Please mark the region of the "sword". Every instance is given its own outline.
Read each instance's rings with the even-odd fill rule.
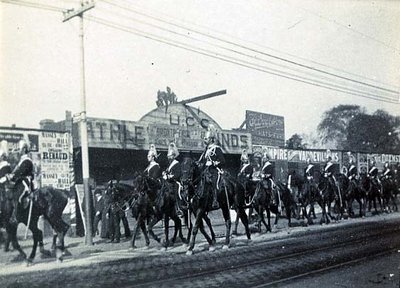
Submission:
[[[25,241],[27,239],[27,235],[30,224],[31,219],[32,207],[33,206],[32,203],[33,202],[31,198],[29,208],[28,218],[25,234],[25,239],[24,237]]]

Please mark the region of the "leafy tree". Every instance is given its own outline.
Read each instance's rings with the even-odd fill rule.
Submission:
[[[347,142],[344,149],[351,149],[365,152],[386,153],[398,153],[400,150],[400,141],[398,133],[399,121],[399,117],[395,117],[382,110],[377,110],[373,115],[361,114],[354,117],[349,123],[347,131]]]
[[[286,148],[293,149],[305,149],[307,148],[305,144],[302,143],[303,141],[302,137],[300,135],[296,134],[293,134],[286,142]]]
[[[343,149],[346,144],[348,134],[347,129],[350,121],[355,117],[362,114],[365,114],[365,109],[357,105],[339,105],[327,111],[323,115],[322,120],[318,126],[318,132],[322,139],[323,144],[331,143],[334,146],[331,148]]]

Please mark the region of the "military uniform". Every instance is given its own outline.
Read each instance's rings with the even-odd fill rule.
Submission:
[[[266,188],[270,189],[272,188],[273,178],[273,172],[274,170],[273,165],[268,159],[264,164],[261,170],[262,180],[263,178],[264,185]]]
[[[182,174],[181,163],[176,159],[179,155],[179,153],[175,143],[171,143],[168,152],[167,156],[169,159],[169,165],[163,174],[163,178],[168,182],[169,188],[172,193],[175,203],[176,212],[178,216],[182,216],[182,213],[180,205],[179,192],[181,188],[180,179]]]

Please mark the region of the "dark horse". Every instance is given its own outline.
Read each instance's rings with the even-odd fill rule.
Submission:
[[[253,200],[253,205],[258,214],[257,229],[260,234],[261,230],[261,223],[263,223],[266,228],[267,232],[271,232],[271,212],[276,215],[274,223],[274,227],[278,224],[278,220],[283,208],[284,208],[289,228],[291,225],[292,212],[296,207],[296,203],[290,191],[287,186],[280,182],[273,183],[271,179],[265,179],[258,182],[256,187],[256,191]],[[265,222],[264,211],[266,211],[267,215],[267,222]],[[267,181],[271,181],[269,186]]]
[[[201,227],[203,218],[206,213],[212,210],[211,206],[212,198],[212,189],[217,189],[217,199],[225,221],[226,230],[225,237],[225,242],[223,246],[223,250],[229,248],[230,242],[230,237],[231,223],[230,212],[231,206],[236,206],[242,218],[243,224],[246,226],[247,236],[250,240],[250,232],[248,228],[248,220],[244,210],[244,206],[234,202],[238,200],[235,196],[235,191],[237,191],[236,183],[232,179],[226,172],[220,175],[221,178],[219,183],[219,187],[213,187],[212,180],[207,167],[201,172],[200,180],[195,189],[195,193],[192,199],[192,206],[195,217],[195,221],[187,253],[188,255],[192,254],[195,243],[195,239],[199,228]]]
[[[395,198],[397,187],[394,179],[383,177],[381,178],[382,188],[382,193],[383,205],[386,212],[398,211],[398,208],[396,202],[396,196]]]
[[[174,202],[169,200],[171,196],[166,186],[161,189],[150,189],[149,178],[140,174],[136,174],[133,187],[134,191],[131,195],[131,200],[130,205],[132,210],[132,214],[136,221],[133,231],[131,243],[131,249],[136,248],[135,244],[140,228],[144,234],[146,246],[147,248],[149,246],[150,242],[148,234],[159,243],[160,240],[154,233],[152,229],[156,223],[163,219],[165,220],[164,233],[165,233],[164,248],[166,248],[169,244],[169,238],[168,234],[169,230],[169,218],[173,219],[175,224],[175,232],[172,241],[174,243],[178,234],[183,243],[186,243],[186,239],[182,235],[181,221],[176,215],[175,206]]]
[[[183,237],[181,220],[177,215],[175,199],[172,183],[171,183],[163,179],[161,181],[161,188],[157,192],[153,210],[154,214],[152,219],[148,226],[149,233],[156,241],[161,242],[159,238],[155,235],[152,229],[159,221],[164,220],[164,234],[165,238],[162,244],[165,250],[170,245],[169,238],[169,219],[173,220],[175,227],[173,238],[171,240],[172,244],[174,244],[178,235],[182,242],[182,243],[186,244],[187,240]]]
[[[25,197],[23,189],[18,189],[18,184],[14,186],[10,183],[6,183],[6,190],[13,189],[5,193],[12,193],[12,198],[5,207],[4,211],[7,235],[13,246],[13,248],[19,252],[19,257],[26,260],[28,264],[32,263],[35,256],[38,244],[39,244],[40,252],[45,253],[43,241],[43,233],[38,227],[38,222],[40,215],[46,219],[57,234],[56,257],[58,262],[63,261],[64,243],[64,237],[70,226],[62,220],[62,214],[68,202],[68,195],[67,191],[62,190],[50,187],[44,187],[35,191],[29,196]],[[29,228],[33,235],[33,247],[29,259],[18,243],[17,234],[17,228],[19,223],[23,223],[28,226],[29,220]],[[12,216],[15,202],[17,206],[16,221]]]
[[[338,204],[344,199],[339,199],[339,194],[335,185],[331,183],[327,177],[320,176],[317,187],[318,191],[317,196],[317,202],[321,208],[322,212],[321,221],[320,219],[320,224],[329,224],[331,220],[338,220],[332,216],[331,212],[332,206],[331,208],[332,203]]]
[[[345,175],[341,176],[339,181],[343,183],[343,190],[344,188],[343,194],[347,204],[349,216],[354,218],[353,203],[355,199],[359,205],[359,217],[366,217],[366,192],[362,185],[361,181],[354,178],[350,180]]]

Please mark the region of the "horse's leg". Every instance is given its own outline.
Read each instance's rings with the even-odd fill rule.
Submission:
[[[166,250],[169,245],[169,216],[166,214],[164,214],[164,240],[162,245],[164,246],[165,250]]]
[[[225,222],[226,231],[225,238],[225,242],[222,248],[223,249],[228,249],[230,245],[230,239],[231,221],[229,207],[226,206],[228,205],[222,205],[220,204]]]
[[[19,252],[19,255],[15,258],[15,262],[16,261],[26,260],[27,256],[23,250],[22,249],[18,242],[17,235],[17,231],[18,223],[16,223],[12,222],[14,223],[9,223],[6,227],[7,237],[11,243],[13,247],[13,249]]]
[[[211,236],[213,246],[214,245],[216,244],[216,238],[215,233],[212,227],[210,218],[208,217],[207,213],[204,213],[203,218],[204,219],[206,223],[209,228]]]
[[[201,222],[204,214],[205,212],[203,208],[198,208],[197,211],[194,225],[192,233],[189,244],[188,250],[186,254],[188,255],[192,255],[195,243],[195,239]]]
[[[129,248],[133,249],[136,248],[135,244],[136,238],[139,232],[139,228],[140,226],[139,221],[144,221],[144,220],[140,213],[137,218],[133,230],[131,242],[131,247]]]
[[[161,239],[154,233],[153,228],[161,219],[159,217],[155,216],[151,219],[151,220],[149,224],[148,225],[148,229],[147,229],[150,236],[156,241],[160,243],[161,241]]]
[[[271,212],[270,207],[267,207],[266,211],[267,213],[267,220],[268,222],[267,231],[272,232],[271,227],[271,223],[270,225],[271,221],[270,220],[271,216]],[[278,218],[278,215],[277,216]]]
[[[236,212],[236,216],[234,224],[234,227],[232,233],[233,235],[237,235],[237,230],[239,222],[239,217],[240,219],[239,213],[239,209],[237,209]]]
[[[242,222],[245,228],[246,235],[249,240],[251,239],[251,235],[249,227],[249,223],[247,215],[244,208],[240,207],[239,209],[238,207],[238,215],[236,216],[240,217],[240,219]]]
[[[33,244],[31,253],[28,259],[27,258],[27,263],[28,265],[32,263],[36,255],[36,252],[39,240],[41,240],[43,237],[42,231],[37,227],[38,218],[34,219],[31,219],[30,226],[29,224],[29,229],[31,230],[33,237]]]
[[[142,219],[139,223],[145,239],[145,243],[146,247],[149,247],[150,243],[149,237],[148,234],[146,227],[146,223],[144,219],[144,218],[143,216],[143,221]]]

